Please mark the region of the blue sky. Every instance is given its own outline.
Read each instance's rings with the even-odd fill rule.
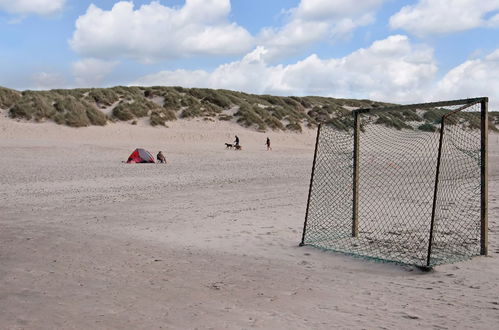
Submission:
[[[0,85],[18,90],[87,87],[106,87],[118,85],[173,85],[229,89],[261,94],[292,95],[316,95],[406,103],[483,96],[489,96],[493,107],[499,108],[499,102],[494,99],[499,92],[499,0],[358,0],[163,0],[159,1],[141,0],[127,1],[105,0],[84,1],[62,0],[0,0]]]

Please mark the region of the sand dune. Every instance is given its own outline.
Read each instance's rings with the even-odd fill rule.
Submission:
[[[497,199],[499,184],[499,144],[495,135],[490,137],[490,256],[438,267],[433,272],[424,273],[412,268],[363,260],[306,247],[297,247],[301,237],[315,137],[313,129],[302,133],[260,133],[223,122],[181,121],[169,123],[170,128],[153,128],[145,125],[111,124],[104,127],[70,128],[49,123],[39,124],[17,122],[1,116],[0,124],[0,329],[7,329],[311,329],[368,329],[377,328],[494,329],[499,321],[499,203]],[[166,164],[130,165],[121,163],[135,147],[143,147],[154,153],[162,149],[170,162]],[[224,150],[224,142],[232,142],[236,133],[240,137],[244,151]],[[264,143],[267,136],[271,138],[274,150],[267,153]]]

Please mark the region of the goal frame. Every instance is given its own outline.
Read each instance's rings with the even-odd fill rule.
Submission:
[[[437,203],[437,198],[439,186],[439,179],[442,154],[442,146],[444,135],[446,118],[455,113],[478,104],[480,105],[480,225],[480,255],[488,255],[488,97],[473,98],[435,102],[372,108],[365,108],[352,110],[353,122],[353,153],[352,194],[352,213],[351,236],[355,238],[359,236],[359,195],[359,178],[361,174],[359,164],[359,154],[361,139],[361,125],[360,114],[376,114],[391,111],[397,111],[435,108],[449,106],[462,106],[443,115],[440,122],[438,150],[438,154],[436,162],[432,209],[430,223],[426,263],[426,265],[418,265],[424,268],[432,269],[431,260],[434,228],[435,224],[435,211]],[[317,132],[307,202],[305,217],[300,245],[301,246],[307,245],[306,239],[307,227],[309,220],[309,216],[310,204],[315,176],[316,163],[321,131],[324,124],[318,124]],[[367,254],[365,257],[371,257]]]

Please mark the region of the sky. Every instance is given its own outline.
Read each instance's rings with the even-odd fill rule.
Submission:
[[[106,0],[0,0],[0,86],[21,90],[34,89],[127,86],[172,86],[218,88],[261,94],[292,96],[318,95],[340,98],[368,99],[402,104],[486,96],[490,99],[491,110],[499,110],[499,0],[199,0],[138,0],[128,1]]]

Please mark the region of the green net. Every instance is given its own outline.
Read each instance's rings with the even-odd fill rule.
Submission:
[[[468,100],[406,106],[395,108],[359,110],[357,114],[359,123],[358,138],[358,193],[354,194],[354,144],[355,127],[353,118],[355,114],[335,119],[330,125],[322,125],[319,129],[305,225],[302,243],[325,249],[378,259],[426,267],[469,258],[480,254],[481,218],[481,99]],[[358,209],[355,213],[354,200],[357,200]]]

